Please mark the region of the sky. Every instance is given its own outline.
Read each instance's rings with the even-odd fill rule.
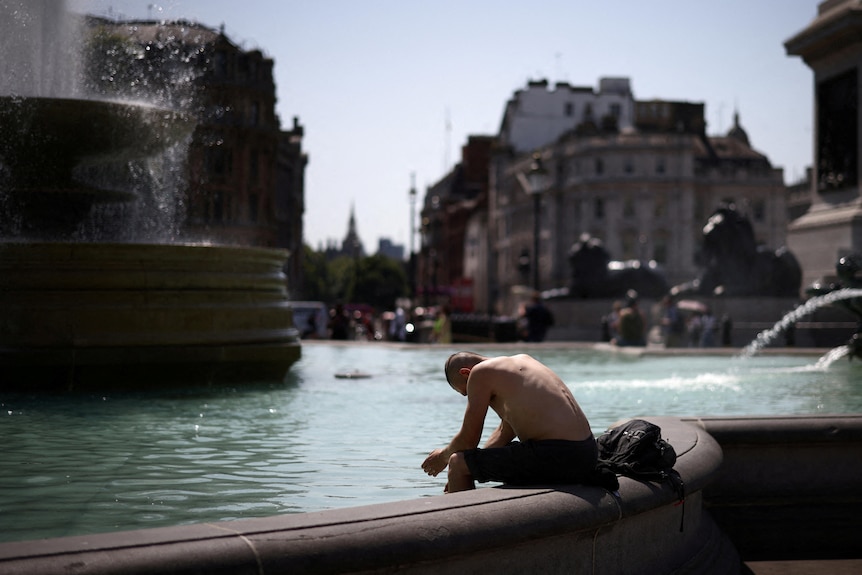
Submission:
[[[787,56],[783,43],[810,24],[817,14],[817,0],[602,0],[288,0],[66,0],[70,10],[118,18],[187,19],[215,28],[223,26],[229,38],[244,49],[258,49],[275,61],[276,111],[285,130],[298,118],[305,131],[303,147],[309,158],[306,173],[304,239],[313,249],[344,240],[352,209],[365,252],[376,253],[380,237],[410,248],[411,208],[408,193],[414,180],[418,194],[414,219],[418,230],[418,210],[427,187],[439,181],[457,162],[469,135],[497,135],[506,101],[533,79],[597,88],[600,77],[629,77],[636,100],[661,99],[704,103],[708,135],[728,132],[736,110],[754,148],[784,170],[786,183],[798,181],[812,161],[813,74],[799,57]]]

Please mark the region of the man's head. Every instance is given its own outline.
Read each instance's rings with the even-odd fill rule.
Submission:
[[[463,395],[466,395],[466,382],[469,375],[470,371],[474,366],[487,358],[476,353],[463,351],[455,353],[448,358],[445,364],[444,371],[447,381],[451,387]]]

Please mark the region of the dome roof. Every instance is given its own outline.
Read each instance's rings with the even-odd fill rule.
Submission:
[[[734,124],[728,133],[727,137],[736,139],[742,142],[747,146],[751,146],[749,140],[747,133],[741,126],[739,122],[739,114],[737,110],[734,115]]]

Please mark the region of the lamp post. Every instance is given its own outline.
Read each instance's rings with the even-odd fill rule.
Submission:
[[[547,174],[542,163],[541,155],[537,151],[533,156],[529,171],[526,176],[526,192],[533,197],[534,207],[533,254],[533,289],[539,291],[539,259],[540,222],[541,196],[547,185]]]
[[[415,229],[415,206],[417,194],[415,183],[415,173],[411,173],[411,186],[409,192],[410,213],[409,215],[410,227],[409,250],[409,276],[410,294],[411,298],[415,298],[416,293],[416,258],[414,253]]]

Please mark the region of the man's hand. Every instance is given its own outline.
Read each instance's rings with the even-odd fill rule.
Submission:
[[[438,448],[431,452],[422,464],[422,468],[429,476],[437,476],[448,465],[449,453],[445,448]]]

